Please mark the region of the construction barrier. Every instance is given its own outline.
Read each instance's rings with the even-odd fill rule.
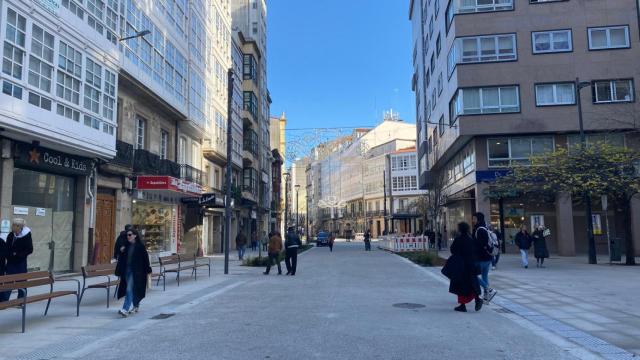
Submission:
[[[395,252],[402,252],[423,251],[427,249],[428,245],[426,236],[415,236],[408,234],[402,235],[390,235],[384,236],[379,240],[378,244],[379,248],[390,251]]]

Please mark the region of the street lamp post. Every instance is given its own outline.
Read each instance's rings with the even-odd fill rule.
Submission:
[[[285,177],[285,205],[284,226],[284,231],[286,232],[288,228],[288,194],[289,186],[288,186],[290,178],[290,173],[286,172],[282,175]]]
[[[232,211],[232,191],[231,187],[232,183],[232,152],[233,150],[232,127],[234,79],[234,71],[232,68],[228,70],[228,76],[227,123],[227,160],[225,178],[226,195],[225,198],[225,217],[224,240],[224,274],[229,274],[229,257],[230,235]]]
[[[299,207],[298,200],[300,185],[298,184],[295,185],[296,197],[296,234],[298,234],[299,230]]]
[[[591,200],[589,192],[586,189],[583,195],[585,203],[586,211],[588,246],[589,246],[588,257],[589,264],[597,264],[597,260],[593,230],[593,222]],[[579,78],[576,78],[575,82],[576,92],[576,100],[578,108],[579,127],[581,142],[581,151],[584,151],[586,147],[586,136],[584,130],[582,109],[580,91],[583,88],[591,86],[591,82],[580,82]]]

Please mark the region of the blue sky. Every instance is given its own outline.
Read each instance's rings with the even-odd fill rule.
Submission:
[[[284,111],[289,121],[287,127],[292,128],[355,126],[371,126],[381,121],[383,111],[392,107],[400,113],[401,118],[408,122],[415,122],[414,97],[410,87],[412,64],[411,24],[408,19],[408,0],[274,0],[268,2],[268,62],[269,88],[273,102],[271,108],[272,115],[278,115]]]

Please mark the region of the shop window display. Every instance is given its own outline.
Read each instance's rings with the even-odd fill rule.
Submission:
[[[132,213],[132,220],[134,228],[141,232],[144,241],[149,253],[157,253],[167,251],[171,251],[171,242],[173,231],[174,207],[171,205],[165,205],[138,201],[133,204]]]

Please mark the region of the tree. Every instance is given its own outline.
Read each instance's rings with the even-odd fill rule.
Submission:
[[[509,197],[515,194],[538,197],[552,196],[559,192],[566,192],[576,196],[581,196],[585,193],[589,196],[598,196],[607,195],[612,201],[624,213],[626,256],[626,265],[635,265],[635,254],[632,236],[631,198],[640,192],[640,153],[634,150],[613,146],[605,142],[596,142],[583,149],[579,146],[568,148],[559,148],[552,152],[539,156],[532,157],[530,166],[519,165],[510,167],[507,175],[499,178],[493,183],[487,194],[491,197]]]
[[[445,190],[447,183],[445,176],[445,170],[431,170],[429,174],[431,182],[428,187],[428,192],[425,199],[425,216],[429,218],[431,222],[437,226],[440,222],[444,206],[446,201]],[[437,233],[440,229],[434,229]]]

